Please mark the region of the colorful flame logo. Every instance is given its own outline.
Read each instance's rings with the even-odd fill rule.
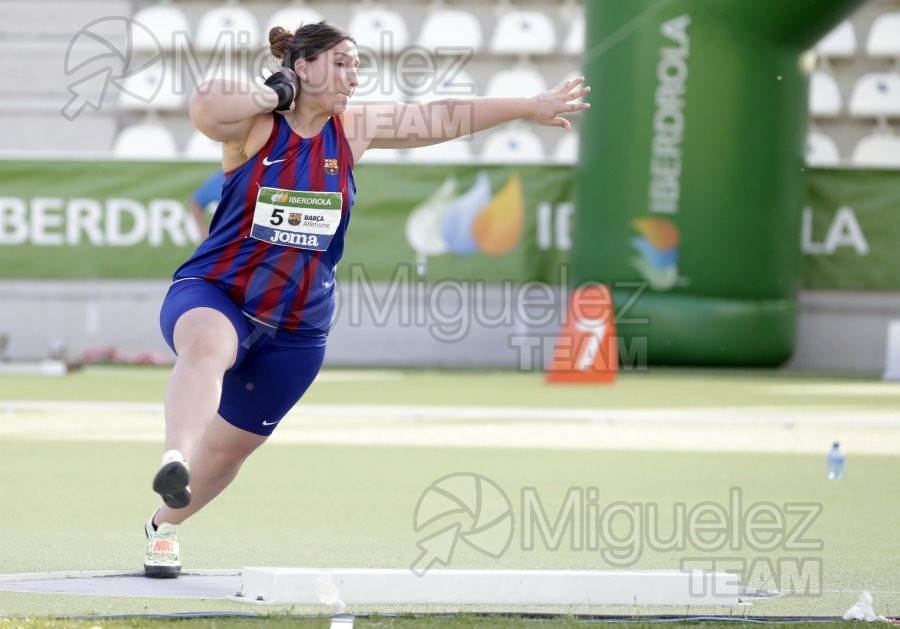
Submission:
[[[634,219],[632,225],[641,235],[632,238],[631,243],[640,255],[633,258],[632,263],[648,282],[653,289],[660,290],[669,290],[675,285],[678,279],[678,253],[679,233],[676,227],[669,220],[657,218]]]
[[[428,256],[442,255],[449,252],[458,255],[469,255],[480,252],[491,255],[501,255],[511,250],[519,240],[524,226],[524,198],[518,173],[513,173],[496,194],[492,193],[489,177],[485,171],[479,171],[471,188],[461,193],[457,193],[457,183],[454,177],[448,177],[439,188],[413,210],[407,219],[406,228],[407,241],[416,252],[419,264],[424,264]]]

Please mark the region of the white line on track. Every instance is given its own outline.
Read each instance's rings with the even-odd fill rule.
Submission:
[[[900,413],[892,409],[859,409],[795,406],[737,408],[627,409],[578,409],[548,408],[300,404],[281,422],[272,439],[272,443],[377,446],[528,448],[537,449],[820,453],[828,450],[832,441],[840,440],[849,454],[900,454]],[[0,403],[0,437],[34,440],[111,441],[163,441],[163,404],[91,403],[20,401]]]
[[[900,409],[852,409],[836,407],[796,406],[727,407],[595,409],[589,408],[394,405],[318,404],[300,404],[288,416],[306,419],[327,420],[425,422],[444,421],[521,422],[651,423],[676,424],[742,425],[790,427],[804,425],[823,427],[885,428],[900,428]],[[108,413],[142,415],[163,413],[163,405],[159,403],[86,402],[52,402],[23,400],[0,402],[0,411],[8,414],[21,412],[42,413]]]

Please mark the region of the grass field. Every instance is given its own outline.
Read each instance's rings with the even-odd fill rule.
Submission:
[[[624,376],[614,387],[549,387],[535,374],[451,372],[328,371],[221,498],[182,527],[180,537],[185,568],[239,568],[250,565],[407,568],[419,553],[413,519],[417,501],[434,481],[450,474],[477,473],[496,483],[511,501],[515,519],[524,517],[523,495],[538,495],[549,517],[557,517],[571,492],[595,490],[597,510],[625,504],[633,517],[616,520],[603,541],[574,525],[555,548],[540,542],[529,549],[516,526],[509,549],[497,560],[459,543],[450,568],[617,568],[626,554],[634,569],[708,565],[741,573],[743,585],[785,590],[784,598],[756,603],[751,610],[642,608],[548,610],[638,616],[658,613],[840,616],[864,589],[872,593],[878,614],[900,615],[900,506],[897,489],[900,484],[900,386],[861,379],[823,378],[767,372],[654,372]],[[167,371],[153,368],[92,368],[59,379],[12,376],[0,377],[0,573],[140,569],[143,550],[142,524],[156,504],[148,483],[162,450],[161,402]],[[224,600],[64,596],[0,592],[0,613],[18,618],[78,614],[201,612],[270,613],[321,613],[328,609],[259,608]],[[679,504],[689,511],[705,504],[733,510],[735,494],[741,501],[727,545],[710,550],[696,521],[685,525],[680,549],[662,549],[659,540],[678,530]],[[370,619],[356,626],[412,627],[519,626],[514,619],[492,619],[470,625],[471,617]],[[847,449],[847,477],[837,482],[825,480],[825,455],[835,438]],[[801,539],[821,543],[818,549],[800,548],[786,537],[797,530],[802,504],[819,510]],[[781,529],[747,519],[748,507],[764,504],[783,519]],[[327,627],[322,618],[291,625]],[[574,618],[543,626],[577,626]],[[776,544],[757,544],[767,530]]]

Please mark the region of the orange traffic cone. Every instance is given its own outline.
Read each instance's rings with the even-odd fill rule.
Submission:
[[[546,372],[546,382],[551,383],[612,383],[616,380],[618,369],[618,351],[615,326],[615,317],[611,294],[606,286],[599,284],[589,284],[575,290],[571,295],[567,315],[554,348],[554,354]]]

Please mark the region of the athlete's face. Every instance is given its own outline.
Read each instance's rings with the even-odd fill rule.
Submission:
[[[320,54],[316,60],[306,64],[307,80],[302,83],[305,96],[314,100],[323,108],[336,115],[344,111],[352,94],[358,83],[359,56],[356,46],[347,39]]]

